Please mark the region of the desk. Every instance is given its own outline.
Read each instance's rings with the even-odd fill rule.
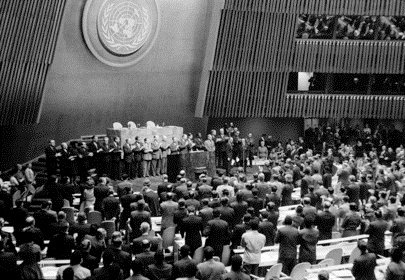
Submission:
[[[316,253],[317,255],[317,260],[321,260],[325,259],[326,254],[331,250],[337,248],[343,248],[343,257],[348,257],[351,253],[357,246],[357,242],[352,242],[348,243],[346,242],[344,243],[340,243],[326,246],[318,245]],[[264,252],[261,254],[261,258],[260,267],[268,267],[272,266],[276,264],[278,260],[278,251],[279,245],[278,245],[267,247],[269,248],[271,247],[271,251]],[[391,238],[388,236],[386,236],[385,241],[385,249],[391,249],[392,247],[391,242]],[[234,251],[238,251],[239,254],[243,254],[243,249],[241,253],[240,253],[239,249]],[[297,252],[298,256],[299,247],[298,245]]]
[[[53,266],[46,266],[41,268],[42,274],[43,272],[44,279],[51,280],[52,280],[56,279],[57,275],[57,274],[59,267]]]
[[[306,280],[317,280],[319,276],[317,276],[320,271],[325,271],[329,272],[330,278],[328,279],[332,280],[345,279],[345,280],[354,279],[354,276],[342,278],[338,276],[341,275],[333,272],[338,271],[346,270],[350,273],[346,273],[347,275],[351,274],[351,269],[353,265],[354,264],[348,263],[344,264],[332,266],[321,268],[308,269],[307,272],[310,274],[305,277]],[[375,274],[377,279],[384,279],[384,273],[390,261],[390,258],[384,258],[380,259],[377,259],[377,266],[375,269]]]

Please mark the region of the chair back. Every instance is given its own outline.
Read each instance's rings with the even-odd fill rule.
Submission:
[[[319,268],[327,267],[329,266],[333,266],[335,262],[333,259],[326,259],[322,260],[322,261],[318,263]]]
[[[311,268],[311,264],[308,262],[304,262],[296,265],[293,269],[290,275],[291,280],[303,280],[308,274],[307,269],[309,269]]]
[[[198,263],[202,263],[204,258],[204,247],[202,246],[198,248],[197,248],[194,253],[193,258],[194,262],[198,264]]]
[[[105,229],[106,230],[107,238],[110,239],[115,231],[115,221],[110,220],[106,220],[101,222],[100,227]]]
[[[162,234],[162,245],[163,249],[167,249],[169,247],[174,245],[175,233],[175,227],[169,227],[165,229]]]
[[[354,263],[354,260],[360,256],[361,254],[361,253],[360,249],[356,246],[353,250],[350,255],[349,260],[348,262],[350,263]]]
[[[334,261],[334,265],[338,265],[341,264],[343,252],[343,249],[341,248],[337,248],[333,249],[326,254],[325,259],[333,259]]]
[[[101,212],[97,211],[89,211],[87,217],[87,222],[90,224],[95,224],[99,226],[100,226],[103,219],[102,216]]]
[[[221,258],[221,262],[226,266],[228,266],[230,258],[231,252],[230,245],[224,245],[223,248],[222,256]]]
[[[265,280],[279,279],[282,271],[282,267],[283,267],[282,263],[278,263],[274,265],[269,269],[268,269],[264,279]]]
[[[74,208],[72,207],[63,207],[62,206],[61,211],[65,212],[66,216],[66,220],[69,224],[73,224],[75,223],[74,214]]]

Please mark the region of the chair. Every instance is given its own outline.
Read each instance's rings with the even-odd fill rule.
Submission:
[[[115,221],[111,220],[105,220],[107,221],[102,221],[100,227],[105,229],[106,230],[107,238],[110,239],[115,231]]]
[[[164,250],[168,249],[169,247],[174,245],[175,233],[175,227],[169,227],[165,229],[162,234],[162,246]]]
[[[266,278],[259,277],[255,275],[251,274],[250,277],[254,279],[262,280],[266,280],[279,279],[281,274],[283,264],[279,263],[274,265],[269,269],[268,269],[266,274],[265,277]]]
[[[90,211],[87,216],[87,220],[89,224],[95,224],[99,226],[100,226],[103,219],[102,216],[101,212],[97,211]]]
[[[75,223],[74,212],[75,209],[72,207],[63,207],[62,206],[61,211],[65,212],[66,216],[66,220],[69,224],[73,224]]]
[[[230,245],[224,245],[223,248],[222,256],[221,258],[221,262],[226,266],[228,265],[230,258],[231,252]]]
[[[280,274],[284,277],[279,278],[281,279],[302,280],[308,275],[307,269],[309,269],[311,268],[311,264],[308,262],[304,262],[296,265],[293,269],[289,277],[283,273]]]
[[[341,264],[343,252],[343,249],[341,248],[337,248],[333,249],[326,254],[325,259],[333,259],[334,261],[334,265],[338,265]]]
[[[332,232],[332,239],[336,239],[341,238],[341,235],[343,235],[339,232]]]
[[[197,248],[194,253],[193,258],[194,261],[198,264],[198,263],[202,263],[204,258],[204,247],[202,246],[198,248]]]
[[[361,254],[361,252],[357,246],[356,246],[351,253],[349,259],[348,263],[354,263],[354,260],[360,256]]]

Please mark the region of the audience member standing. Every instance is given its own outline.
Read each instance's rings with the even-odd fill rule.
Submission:
[[[367,245],[365,241],[361,240],[359,241],[358,242],[358,247],[361,253],[361,255],[357,258],[354,261],[352,269],[352,273],[355,278],[355,280],[376,280],[374,270],[377,265],[376,260],[376,255],[372,253],[367,252]]]
[[[297,246],[299,242],[299,234],[298,230],[292,226],[292,219],[289,215],[285,219],[284,224],[285,226],[279,229],[276,234],[275,243],[280,243],[279,251],[279,255],[278,263],[283,263],[283,272],[289,276],[291,272],[296,263],[297,259]]]
[[[266,237],[262,234],[258,232],[259,227],[259,223],[256,221],[251,221],[250,226],[250,230],[243,234],[241,240],[241,246],[245,248],[243,256],[244,266],[245,270],[250,274],[258,275],[258,269],[261,259],[261,250],[265,245],[266,241]]]

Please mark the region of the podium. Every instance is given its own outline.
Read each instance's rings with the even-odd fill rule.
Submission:
[[[215,153],[212,153],[204,151],[191,151],[191,152],[184,154],[168,155],[168,176],[169,182],[176,183],[176,178],[181,170],[185,170],[187,179],[194,180],[197,172],[206,171],[210,177],[215,173]]]

